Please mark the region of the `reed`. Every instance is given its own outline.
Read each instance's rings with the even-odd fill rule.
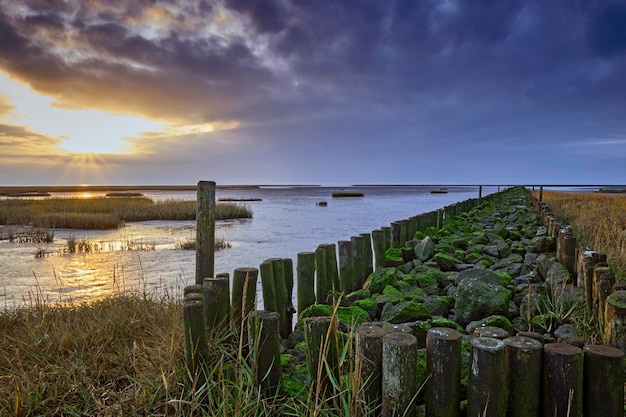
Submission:
[[[588,247],[599,252],[606,253],[609,263],[614,271],[618,281],[626,281],[626,195],[595,193],[580,193],[549,191],[543,190],[543,201],[547,203],[553,213],[573,227],[576,238],[582,248]]]
[[[55,228],[91,229],[109,229],[118,227],[125,222],[155,220],[196,220],[196,201],[174,200],[155,201],[145,197],[118,197],[112,198],[100,197],[89,199],[67,198],[54,198],[38,200],[22,199],[4,200],[0,201],[0,224],[13,225],[21,225],[32,224],[36,227]],[[221,220],[239,218],[252,218],[252,213],[249,207],[235,203],[218,203],[216,207],[216,219]]]

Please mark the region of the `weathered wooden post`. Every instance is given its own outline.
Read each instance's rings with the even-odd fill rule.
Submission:
[[[203,294],[203,286],[199,284],[193,284],[184,287],[183,292],[184,297],[185,297],[189,294],[194,293]]]
[[[205,318],[207,329],[208,331],[226,327],[230,322],[230,303],[229,278],[209,278],[204,279],[203,289]]]
[[[617,291],[607,297],[605,307],[604,333],[609,345],[626,352],[626,291],[622,290],[621,291]]]
[[[586,345],[583,349],[584,361],[584,370],[583,395],[584,413],[585,417],[622,417],[624,409],[624,386],[623,382],[624,370],[623,358],[625,354],[622,350],[606,346]]]
[[[477,327],[473,332],[473,337],[489,337],[503,340],[509,337],[509,333],[505,330],[501,328],[493,326],[485,326],[483,327]]]
[[[272,312],[261,310],[256,310],[250,313],[248,324],[248,338],[252,355],[251,360],[251,365],[253,370],[255,385],[260,386],[265,397],[273,397],[279,392],[282,376],[282,370],[280,358],[280,350],[279,317],[277,312]]]
[[[361,285],[363,284],[365,280],[374,270],[373,265],[372,239],[372,238],[370,233],[361,233],[363,249],[363,267],[364,271],[363,273],[364,279]]]
[[[382,229],[374,229],[371,233],[375,266],[376,269],[382,268],[384,266],[385,252],[386,250],[385,237],[384,233]]]
[[[479,186],[479,191],[478,196],[479,202],[480,204],[480,200],[482,199],[482,185]]]
[[[504,342],[499,339],[482,337],[472,339],[471,364],[468,386],[468,403],[467,416],[502,417],[506,416],[508,378],[505,348]]]
[[[278,310],[276,296],[276,290],[274,278],[273,265],[271,260],[266,260],[261,263],[259,267],[262,287],[263,301],[264,310],[272,312],[277,312]]]
[[[296,312],[293,302],[294,273],[292,258],[284,258],[282,259],[284,270],[285,282],[287,294],[286,311],[286,315],[285,332],[288,336],[292,333],[293,327],[293,316]]]
[[[282,258],[273,258],[268,260],[272,264],[275,288],[277,311],[279,315],[279,328],[281,337],[285,340],[288,336],[287,332],[287,302],[288,304],[287,286],[285,278],[285,266]]]
[[[540,186],[539,195],[539,201],[542,202],[543,200],[543,186]]]
[[[202,285],[204,277],[214,277],[215,226],[215,213],[216,209],[215,196],[216,183],[212,181],[199,181],[197,188],[197,203],[196,226],[196,275],[195,280],[196,284]]]
[[[573,278],[576,274],[576,237],[572,234],[567,234],[563,236],[563,249],[562,254],[563,264]]]
[[[315,262],[316,256],[314,252],[301,252],[297,254],[297,297],[298,315],[307,308],[315,303]]]
[[[426,334],[427,372],[429,379],[426,384],[425,398],[427,415],[434,417],[457,417],[459,413],[461,380],[461,348],[462,334],[454,329],[436,327],[428,330]]]
[[[583,410],[583,350],[570,344],[560,343],[550,343],[544,345],[543,364],[543,416],[560,417],[581,417]]]
[[[358,377],[359,388],[363,394],[368,409],[379,407],[382,394],[382,348],[385,331],[382,326],[371,323],[364,323],[356,330],[356,345],[355,366]]]
[[[339,288],[345,295],[353,291],[354,279],[354,272],[352,262],[352,241],[338,241],[338,259],[339,277],[340,283]]]
[[[196,387],[200,387],[206,383],[206,367],[208,360],[209,353],[204,309],[204,304],[201,299],[190,298],[184,301],[183,310],[184,339],[185,345],[185,356],[187,368],[190,374]],[[192,295],[200,297],[202,295],[195,293]]]
[[[317,302],[319,304],[326,304],[329,291],[332,289],[327,275],[326,258],[326,245],[321,244],[316,248],[315,253],[316,286]]]
[[[400,243],[401,235],[401,224],[398,222],[392,222],[390,226],[391,236],[391,242],[390,247],[393,248],[398,248],[402,246],[401,241]]]
[[[381,417],[388,417],[406,415],[411,415],[414,408],[414,399],[417,393],[417,344],[417,339],[411,333],[394,332],[386,334],[383,338],[382,355],[382,402]]]
[[[306,353],[308,369],[316,388],[314,392],[323,398],[333,395],[334,390],[332,381],[339,382],[339,356],[337,343],[336,322],[330,317],[312,317],[304,319],[304,336],[307,349]]]
[[[508,394],[508,417],[516,417],[539,416],[541,411],[541,400],[542,361],[543,347],[541,342],[533,338],[520,336],[514,336],[504,339],[506,353],[508,366],[509,384]]]
[[[333,291],[338,291],[340,287],[338,269],[336,244],[328,244],[325,246],[326,260],[326,271],[327,279]]]
[[[365,265],[363,249],[363,236],[351,236],[352,250],[352,256],[354,279],[353,290],[361,289],[367,277],[365,275]]]
[[[391,247],[391,227],[389,226],[384,226],[380,228],[382,230],[384,235],[385,251]]]
[[[614,282],[614,277],[610,269],[610,268],[604,266],[594,268],[593,275],[593,314],[603,322],[604,308],[605,301]]]
[[[249,267],[241,267],[235,269],[233,274],[232,295],[232,319],[236,329],[245,329],[244,325],[250,312],[256,309],[256,283],[258,275],[258,269]],[[242,334],[246,337],[246,331]]]

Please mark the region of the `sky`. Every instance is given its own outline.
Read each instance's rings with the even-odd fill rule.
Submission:
[[[223,184],[626,184],[626,1],[582,0],[166,0],[0,0],[0,185],[64,185],[87,184],[134,185],[185,185],[208,179]]]

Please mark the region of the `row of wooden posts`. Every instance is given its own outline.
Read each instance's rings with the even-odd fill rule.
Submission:
[[[607,343],[612,346],[626,352],[626,282],[617,283],[614,274],[608,266],[606,255],[592,250],[579,248],[572,228],[553,214],[547,204],[541,201],[541,192],[539,198],[529,192],[529,198],[542,220],[548,231],[548,235],[555,239],[557,260],[567,269],[576,286],[584,289],[586,307],[593,316],[598,318],[598,322],[602,325]]]
[[[542,409],[545,416],[581,416],[584,408],[585,416],[620,416],[623,405],[623,385],[622,350],[601,346],[587,346],[583,349],[559,343],[542,345],[535,337],[519,336],[501,339],[483,336],[473,337],[468,389],[468,416],[541,415]],[[277,258],[264,261],[259,268],[235,268],[230,286],[229,275],[198,272],[203,278],[185,289],[184,316],[187,365],[201,383],[209,356],[207,333],[226,325],[240,330],[257,383],[265,395],[274,396],[281,387],[280,340],[291,334],[295,309],[291,301],[294,284],[293,263],[290,259]],[[379,405],[383,417],[399,415],[424,401],[428,416],[459,416],[462,334],[451,329],[437,328],[418,334],[408,326],[383,326],[378,323],[365,323],[356,330],[354,360],[357,383],[362,387],[365,400]],[[384,265],[384,251],[391,247],[401,247],[419,230],[441,226],[444,218],[470,209],[479,203],[481,199],[472,199],[439,210],[392,223],[390,227],[360,235],[337,245],[320,245],[315,251],[298,254],[296,273],[298,313],[314,303],[330,303],[328,295],[337,290],[345,294],[359,288],[372,270]],[[315,317],[303,319],[309,373],[320,394],[332,399],[340,373],[336,317]],[[425,348],[428,376],[422,388],[416,375],[417,354]],[[257,311],[256,288],[259,271],[265,308]],[[201,198],[199,194],[198,218],[201,218]],[[202,251],[199,238],[198,252]]]

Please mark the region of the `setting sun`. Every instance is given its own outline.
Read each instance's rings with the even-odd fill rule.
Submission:
[[[91,198],[94,196],[91,193],[87,192],[82,192],[84,193],[80,194],[80,198],[87,199]]]

